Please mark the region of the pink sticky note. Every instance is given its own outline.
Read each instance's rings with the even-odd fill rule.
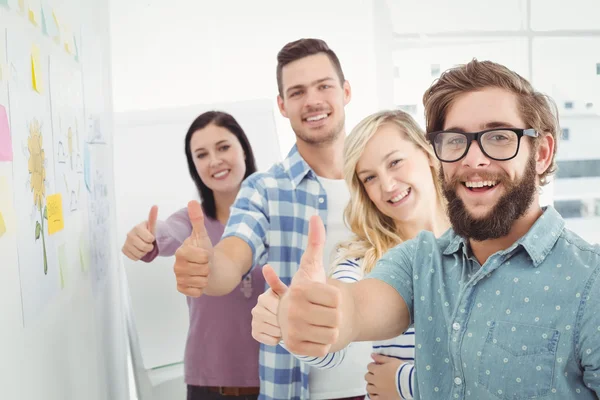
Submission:
[[[8,117],[4,106],[0,105],[0,161],[12,161],[13,159],[12,146],[10,130],[9,126]]]

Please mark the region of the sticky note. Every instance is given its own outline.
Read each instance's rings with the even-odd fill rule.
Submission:
[[[12,161],[13,159],[12,145],[11,136],[8,118],[6,110],[4,106],[0,105],[0,162],[5,161]]]
[[[42,33],[47,36],[49,36],[48,31],[46,19],[44,11],[44,9],[42,6],[41,11],[41,17]]]
[[[41,61],[40,51],[38,46],[34,45],[32,48],[31,55],[32,80],[32,86],[35,91],[41,94],[43,90],[42,74]]]
[[[63,209],[62,202],[62,195],[58,193],[47,197],[47,205],[48,227],[48,233],[51,235],[64,229]]]
[[[66,253],[65,244],[61,244],[58,248],[59,273],[60,277],[60,281],[61,289],[65,289],[65,279],[67,267],[67,258]]]
[[[75,61],[79,62],[79,51],[76,38],[74,35],[73,39],[73,43],[75,51],[75,55],[74,57]]]
[[[36,17],[35,12],[31,9],[29,9],[28,14],[28,18],[31,23],[35,26],[36,26],[37,28],[38,24],[36,20]]]
[[[60,36],[61,26],[55,12],[53,11],[52,10],[52,15],[54,23],[55,30],[55,34],[53,35],[52,36],[57,44],[60,44]]]
[[[4,218],[1,211],[0,212],[0,239],[6,232],[6,225],[4,219]]]

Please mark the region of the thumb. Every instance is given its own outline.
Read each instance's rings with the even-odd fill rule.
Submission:
[[[384,364],[389,362],[393,359],[392,358],[376,353],[372,353],[371,356],[375,363],[380,364]]]
[[[193,200],[188,203],[188,214],[192,227],[192,232],[191,236],[193,240],[194,246],[200,246],[200,241],[204,239],[209,238],[204,224],[204,217],[200,203],[197,201]]]
[[[325,272],[323,266],[323,255],[325,240],[325,229],[322,221],[319,216],[312,216],[309,222],[308,235],[308,242],[307,247],[302,257],[300,267],[311,279],[319,279],[325,276]]]
[[[153,235],[155,235],[156,225],[158,214],[158,208],[156,205],[151,208],[148,219],[147,223],[147,227],[150,232]]]
[[[279,296],[283,296],[288,288],[279,278],[276,273],[271,266],[267,264],[263,267],[262,272],[266,282],[270,287],[273,291],[273,292]]]

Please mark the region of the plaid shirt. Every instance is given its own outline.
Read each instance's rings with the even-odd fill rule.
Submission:
[[[273,166],[266,172],[255,173],[245,180],[231,209],[230,217],[222,238],[233,236],[243,239],[252,249],[254,265],[271,265],[284,283],[288,285],[298,268],[302,254],[307,245],[308,226],[310,217],[318,214],[324,222],[327,221],[327,198],[325,190],[319,182],[315,173],[304,160],[294,145],[284,161]],[[260,345],[259,370],[261,385],[259,400],[294,400],[309,399],[308,376],[309,366],[303,364],[280,346]]]

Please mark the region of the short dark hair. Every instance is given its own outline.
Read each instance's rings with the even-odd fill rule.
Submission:
[[[212,219],[216,219],[216,205],[213,192],[201,179],[198,173],[195,165],[190,143],[192,137],[195,132],[202,129],[211,124],[224,128],[231,132],[237,138],[241,145],[245,155],[245,163],[246,169],[244,179],[256,171],[256,164],[252,148],[245,133],[239,124],[232,115],[221,111],[208,111],[198,116],[192,123],[189,128],[185,138],[185,152],[190,175],[198,190],[202,202],[202,206],[205,214]]]
[[[304,38],[286,44],[279,52],[277,56],[277,70],[276,70],[279,95],[283,98],[282,75],[282,71],[283,67],[292,62],[309,56],[321,53],[326,54],[336,71],[340,80],[340,84],[344,84],[345,79],[340,62],[336,54],[329,47],[326,42],[320,39],[308,38]]]

